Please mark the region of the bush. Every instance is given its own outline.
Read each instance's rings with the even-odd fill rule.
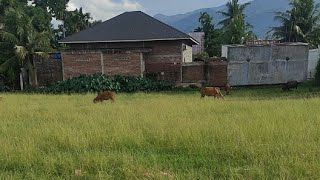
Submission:
[[[208,53],[204,52],[200,52],[202,53],[199,53],[193,56],[194,61],[196,59],[204,59],[209,58],[209,57]]]
[[[0,92],[2,92],[9,91],[10,88],[8,86],[4,85],[0,85]]]
[[[83,75],[64,81],[60,81],[48,87],[41,90],[41,92],[54,93],[76,93],[91,92],[95,92],[105,90],[112,90],[118,92],[135,92],[142,91],[146,92],[155,91],[162,91],[174,89],[173,88],[175,84],[173,82],[163,81],[156,81],[145,78],[132,76],[123,76],[119,75],[112,77],[107,76],[102,74],[96,74],[92,75]]]
[[[316,67],[315,80],[315,84],[318,86],[320,86],[320,59],[319,59]]]

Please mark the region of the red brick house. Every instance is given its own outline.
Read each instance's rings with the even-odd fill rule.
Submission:
[[[59,42],[67,45],[68,49],[62,52],[63,79],[66,79],[78,76],[82,74],[88,74],[101,73],[112,76],[119,74],[125,75],[144,76],[149,73],[155,75],[158,79],[162,79],[178,81],[182,81],[182,63],[192,61],[192,46],[198,42],[188,35],[168,25],[163,23],[144,13],[139,11],[133,12],[126,12],[95,26],[65,38]]]

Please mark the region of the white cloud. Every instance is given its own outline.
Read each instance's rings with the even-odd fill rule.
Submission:
[[[94,19],[95,20],[103,20],[103,21],[111,18],[121,13],[126,11],[130,11],[143,10],[143,7],[138,2],[130,0],[123,0],[116,2],[118,1],[112,0],[89,0],[91,1],[83,0],[70,0],[69,4],[68,5],[68,10],[74,10],[74,9],[82,7],[84,11],[85,12],[89,12]]]

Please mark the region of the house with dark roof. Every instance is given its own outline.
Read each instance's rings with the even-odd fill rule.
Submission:
[[[97,25],[62,39],[59,43],[66,44],[68,48],[62,52],[63,79],[66,79],[78,76],[82,74],[88,74],[101,73],[112,76],[119,74],[124,75],[143,76],[152,75],[158,79],[178,81],[182,81],[182,65],[183,63],[192,61],[192,46],[199,43],[188,35],[140,11],[126,12]]]

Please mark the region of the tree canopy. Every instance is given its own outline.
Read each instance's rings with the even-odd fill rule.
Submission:
[[[310,43],[310,45],[316,47],[320,42],[320,30],[319,23],[320,17],[319,10],[320,4],[315,4],[314,0],[291,0],[290,3],[291,9],[284,12],[279,11],[275,13],[274,19],[280,23],[280,26],[276,27],[272,27],[270,32],[272,33],[273,37],[280,40],[284,42],[303,42]]]
[[[34,81],[33,73],[34,68],[33,65],[32,60],[35,55],[46,56],[48,53],[57,51],[59,48],[57,41],[64,37],[65,34],[68,35],[75,33],[101,22],[102,21],[94,21],[90,13],[85,13],[82,8],[71,11],[67,11],[67,4],[70,0],[34,0],[30,1],[26,0],[0,0],[0,74],[4,75],[10,81],[12,86],[14,86],[20,73],[22,73],[21,69],[28,71],[29,80]],[[63,22],[56,30],[53,26],[51,22],[54,18]]]

